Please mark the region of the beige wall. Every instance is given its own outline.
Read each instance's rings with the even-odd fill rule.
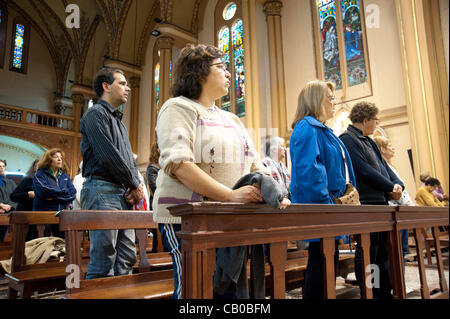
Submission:
[[[53,112],[53,92],[56,91],[56,79],[55,70],[49,52],[47,48],[35,30],[31,28],[30,43],[28,61],[27,74],[9,71],[11,40],[12,36],[13,20],[16,15],[14,11],[10,10],[8,17],[7,38],[4,65],[3,69],[0,69],[0,103],[29,108],[46,112]]]
[[[367,37],[369,59],[372,83],[372,96],[364,99],[375,103],[386,120],[381,122],[381,126],[387,125],[386,132],[397,150],[395,159],[395,163],[407,163],[407,165],[397,165],[397,170],[404,181],[411,196],[415,195],[415,185],[408,157],[407,150],[411,147],[409,129],[407,119],[405,94],[402,75],[401,58],[394,3],[390,0],[372,0],[363,2],[366,7],[371,4],[379,6],[380,18],[379,28],[369,28],[366,33]],[[295,114],[298,95],[304,85],[309,81],[317,78],[316,72],[315,49],[313,37],[313,27],[310,1],[284,0],[282,15],[287,105],[287,123],[289,128]],[[360,100],[356,100],[347,103],[349,108]],[[392,113],[396,113],[395,119],[390,118]]]
[[[446,65],[447,77],[447,82],[449,79],[449,0],[439,0],[440,13],[441,25],[442,35],[444,48],[444,52]]]

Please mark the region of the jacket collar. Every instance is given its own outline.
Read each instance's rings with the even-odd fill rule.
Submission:
[[[307,116],[303,119],[306,121],[311,125],[323,128],[327,128],[327,126],[326,126],[315,118],[316,117],[311,116]]]
[[[358,138],[362,139],[366,139],[367,138],[363,135],[362,131],[357,128],[351,124],[350,124],[347,129],[348,130],[354,133]]]
[[[105,100],[99,99],[98,102],[100,104],[104,107],[116,118],[120,120],[122,119],[123,115],[123,113],[118,110],[117,110],[114,108],[107,102]]]

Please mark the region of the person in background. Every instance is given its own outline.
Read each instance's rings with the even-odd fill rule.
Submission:
[[[334,116],[335,109],[334,84],[330,82],[316,81],[310,81],[302,90],[299,96],[297,109],[294,121],[292,125],[293,131],[290,141],[290,151],[292,166],[291,172],[292,176],[290,187],[292,202],[307,204],[335,204],[335,199],[344,195],[351,183],[356,188],[356,183],[351,161],[346,148],[341,141],[325,123]],[[308,260],[303,291],[303,299],[324,299],[323,266],[319,239],[311,239],[308,248]],[[338,236],[335,242],[335,252],[334,259],[336,272],[339,257],[338,240],[342,237]]]
[[[425,181],[425,185],[418,189],[416,193],[416,201],[419,206],[444,207],[445,206],[434,194],[435,189],[440,186],[440,182],[439,180],[432,177],[430,177]]]
[[[156,191],[156,181],[160,168],[159,161],[160,151],[158,146],[155,141],[151,147],[149,160],[149,164],[146,170],[146,177],[148,185],[150,189],[150,210],[153,210],[153,197]],[[153,239],[152,248],[152,252],[157,252],[158,240],[158,233],[156,229],[152,230]],[[167,251],[167,249],[164,245],[164,250]]]
[[[77,191],[75,200],[73,202],[73,209],[76,210],[80,210],[81,208],[81,201],[80,203],[81,198],[81,194],[82,186],[84,181],[84,177],[82,175],[82,171],[83,161],[81,161],[79,165],[79,167],[78,174],[74,177],[73,182],[73,184],[76,190]]]
[[[398,173],[395,169],[392,164],[392,159],[395,154],[395,147],[391,143],[387,137],[381,136],[377,136],[373,138],[378,146],[382,155],[386,162],[397,177],[403,182],[403,181]],[[418,206],[411,198],[407,190],[404,189],[401,196],[399,200],[390,199],[388,203],[392,206]],[[404,228],[401,232],[401,236],[403,257],[407,254],[408,248],[408,244],[409,230]]]
[[[71,208],[72,203],[76,196],[76,190],[68,174],[64,161],[65,154],[60,148],[54,148],[47,151],[38,162],[38,169],[33,178],[33,188],[35,195],[33,202],[33,211],[58,211]],[[59,224],[46,224],[43,236],[48,237],[53,233],[53,237],[65,238],[64,232],[59,231]]]
[[[434,189],[433,194],[442,202],[444,202],[444,204],[448,205],[448,201],[449,199],[448,195],[445,195],[445,193],[441,185],[440,185]],[[420,174],[420,181],[422,182],[421,187],[425,186],[425,182],[428,178],[432,177],[431,176],[429,171],[425,171]]]
[[[10,198],[10,194],[15,190],[16,186],[15,182],[10,179],[6,178],[6,168],[7,164],[6,160],[0,160],[0,213],[7,213],[14,209],[16,205]],[[9,226],[2,225],[0,228],[0,241],[3,241],[6,235]]]
[[[405,187],[399,178],[391,169],[383,158],[377,144],[368,136],[373,134],[379,122],[377,115],[379,111],[375,104],[367,101],[363,101],[355,104],[350,113],[349,117],[352,123],[340,137],[349,152],[353,165],[361,204],[366,205],[387,205],[390,199],[399,200]],[[392,286],[390,276],[390,270],[389,266],[387,232],[375,232],[370,234],[370,258],[371,264],[378,265],[380,272],[380,283],[379,288],[373,287],[373,295],[375,299],[389,299],[393,298],[391,292]],[[362,286],[362,269],[361,248],[358,242],[355,253],[355,273],[358,284],[360,287],[361,296],[363,295]]]
[[[39,160],[35,159],[32,163],[28,171],[26,176],[10,195],[11,200],[18,203],[16,210],[20,211],[33,211],[33,203],[35,195],[33,188],[33,179],[35,174],[38,169],[38,164]],[[38,238],[38,231],[36,225],[30,225],[26,237],[27,241]]]
[[[280,137],[268,137],[265,144],[265,156],[262,160],[262,162],[271,172],[272,177],[289,193],[289,189],[291,180],[291,176],[287,168],[282,161],[286,158],[285,140]]]

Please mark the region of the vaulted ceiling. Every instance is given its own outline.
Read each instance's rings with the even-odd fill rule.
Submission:
[[[37,33],[47,47],[54,65],[57,81],[57,92],[63,96],[71,83],[87,84],[91,83],[93,74],[105,61],[105,57],[110,59],[117,60],[140,67],[145,63],[145,53],[151,32],[155,27],[157,23],[155,19],[163,23],[174,26],[196,37],[203,20],[203,16],[208,0],[80,0],[0,0],[5,1],[10,12],[23,16]],[[68,28],[65,21],[74,12],[69,5],[76,5],[80,13],[79,28]]]

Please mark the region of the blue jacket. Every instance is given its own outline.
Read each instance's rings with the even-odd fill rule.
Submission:
[[[33,189],[35,193],[35,197],[33,203],[33,211],[59,211],[68,207],[76,197],[76,190],[70,178],[67,174],[62,173],[56,178],[50,173],[48,169],[38,169],[33,179]],[[52,200],[47,200],[47,198],[52,198]]]
[[[332,197],[339,197],[345,194],[346,187],[346,172],[342,152],[343,149],[347,163],[350,181],[356,188],[356,183],[351,160],[346,147],[330,128],[321,123],[312,116],[307,116],[297,123],[291,136],[290,143],[290,151],[292,167],[290,188],[292,203],[315,204],[335,204]]]

